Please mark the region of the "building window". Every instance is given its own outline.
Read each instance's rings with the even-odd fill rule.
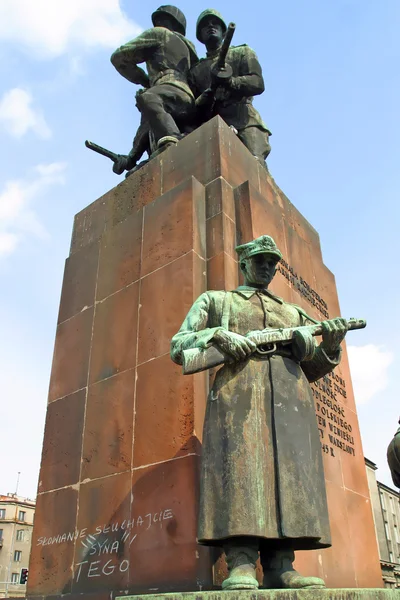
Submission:
[[[5,519],[5,509],[0,509],[0,519]]]
[[[395,515],[395,508],[394,499],[391,495],[390,498],[390,503],[393,515]]]
[[[11,578],[11,583],[19,583],[19,574],[17,573],[12,573]]]
[[[16,540],[21,542],[24,541],[24,530],[17,530],[16,536]]]
[[[400,539],[398,531],[397,525],[394,525],[395,538],[396,542],[397,543],[399,544],[400,543]]]
[[[3,529],[0,529],[0,540],[4,539],[3,538]]]
[[[18,520],[21,521],[25,521],[26,513],[27,512],[23,511],[20,510],[18,514]]]
[[[389,562],[393,563],[394,561],[393,553],[391,552],[389,552]]]
[[[15,550],[14,553],[14,562],[21,562],[22,552],[18,550]]]
[[[383,493],[381,492],[380,491],[381,503],[383,510],[386,510],[385,498]]]
[[[390,538],[390,534],[388,524],[385,520],[384,526],[385,526],[386,537],[388,541],[389,540],[392,538]]]

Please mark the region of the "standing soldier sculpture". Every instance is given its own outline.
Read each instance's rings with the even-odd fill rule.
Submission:
[[[182,12],[174,6],[166,5],[158,8],[152,15],[153,28],[145,31],[136,38],[116,50],[111,57],[111,62],[121,75],[133,83],[141,85],[144,89],[136,96],[137,106],[141,113],[142,120],[129,155],[116,155],[113,170],[120,175],[124,170],[132,169],[145,151],[150,149],[149,135],[151,135],[155,149],[164,149],[169,145],[177,142],[182,136],[183,127],[192,117],[194,109],[194,96],[187,82],[188,71],[198,60],[194,45],[184,37],[186,33],[186,19]],[[146,62],[147,73],[137,65]]]
[[[252,103],[253,97],[264,92],[264,84],[261,67],[254,51],[247,45],[232,47],[227,52],[226,63],[231,69],[232,73],[230,77],[226,77],[226,70],[219,75],[218,71],[215,67],[220,53],[227,27],[221,15],[215,9],[207,9],[201,13],[198,19],[196,30],[197,39],[205,45],[207,50],[207,57],[201,60],[191,69],[190,78],[190,83],[196,98],[196,105],[198,112],[198,119],[200,124],[215,115],[219,114],[227,124],[237,130],[240,139],[261,164],[265,167],[265,160],[270,151],[269,137],[270,132]]]
[[[236,248],[246,284],[232,291],[207,291],[197,299],[171,343],[171,358],[190,373],[227,361],[217,374],[208,398],[204,425],[198,530],[198,543],[224,548],[230,576],[221,584],[225,590],[258,588],[255,567],[259,554],[264,572],[264,587],[269,588],[324,588],[323,579],[302,576],[293,569],[294,551],[326,548],[331,545],[322,457],[310,383],[328,373],[340,363],[341,345],[348,329],[365,327],[365,322],[348,321],[338,318],[320,323],[311,318],[298,306],[285,302],[267,290],[282,256],[272,237],[265,235]],[[322,342],[316,347],[314,336],[322,333]]]
[[[396,487],[400,488],[400,429],[399,427],[394,437],[390,443],[387,452],[387,456],[389,467],[390,468],[393,482]],[[399,422],[400,425],[400,419]]]

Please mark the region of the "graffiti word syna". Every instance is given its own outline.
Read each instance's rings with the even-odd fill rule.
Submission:
[[[107,546],[104,548],[104,537],[121,532],[122,539],[128,541],[128,536],[134,529],[138,532],[148,530],[156,525],[162,526],[164,521],[174,518],[173,513],[171,509],[165,509],[154,513],[148,513],[142,517],[141,516],[120,522],[115,522],[96,527],[93,531],[89,532],[87,528],[61,533],[55,536],[45,537],[39,537],[37,541],[37,546],[43,546],[73,542],[79,538],[83,546],[88,547],[87,543],[88,541],[91,548],[91,553],[95,554],[94,547],[99,553],[111,553],[117,546],[111,550],[106,541]],[[98,545],[94,542],[98,536],[103,539]],[[131,544],[136,537],[136,535],[129,535]],[[114,542],[115,546],[118,543]]]

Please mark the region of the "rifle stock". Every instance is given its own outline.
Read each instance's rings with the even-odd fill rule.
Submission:
[[[215,346],[212,345],[205,349],[196,348],[184,350],[182,354],[183,360],[183,375],[192,374],[221,365],[230,358]],[[322,335],[322,323],[313,325],[290,328],[274,329],[252,332],[246,336],[253,341],[260,347],[273,344],[290,343],[296,331],[303,331],[314,336]],[[348,330],[361,329],[366,327],[366,321],[362,319],[349,319],[347,322]],[[269,351],[261,351],[260,354],[272,354],[275,350]]]

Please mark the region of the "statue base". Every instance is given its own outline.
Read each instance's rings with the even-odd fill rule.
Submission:
[[[227,592],[221,591],[193,592],[176,594],[172,593],[167,594],[163,594],[127,596],[116,597],[116,600],[204,600],[391,600],[396,598],[400,598],[400,591],[392,589],[371,589],[336,589],[282,590],[234,591]]]

